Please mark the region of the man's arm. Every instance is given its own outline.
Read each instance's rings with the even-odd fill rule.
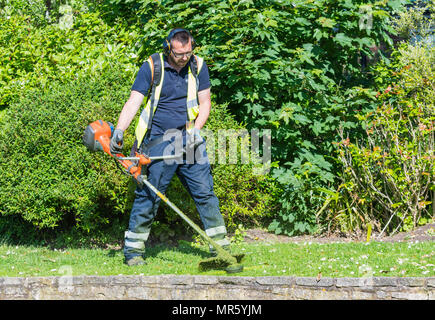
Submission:
[[[125,104],[120,114],[116,128],[117,129],[124,131],[128,128],[140,107],[143,101],[144,97],[144,95],[138,91],[132,90],[129,98]]]
[[[199,113],[195,121],[195,128],[200,129],[204,126],[209,116],[211,108],[210,88],[206,89],[198,92],[199,108]]]

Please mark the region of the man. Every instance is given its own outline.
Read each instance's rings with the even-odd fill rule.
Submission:
[[[147,96],[147,104],[140,116],[136,130],[136,139],[139,152],[143,152],[149,156],[162,156],[168,149],[170,142],[160,138],[171,130],[182,130],[183,144],[185,148],[191,146],[192,138],[200,138],[199,131],[206,123],[211,109],[209,73],[207,66],[201,57],[193,56],[194,40],[189,31],[182,29],[173,29],[165,40],[164,47],[165,54],[151,56],[161,60],[161,82],[156,86],[156,71],[151,58],[141,66],[131,90],[131,95],[122,110],[110,144],[112,153],[120,153],[123,145],[123,133],[129,126],[143,102],[145,96]],[[156,187],[161,193],[165,192],[175,172],[194,200],[206,233],[219,244],[227,248],[229,244],[223,218],[220,212],[218,200],[213,191],[213,181],[204,145],[203,146],[203,155],[207,161],[180,162],[155,160],[148,166],[148,181]],[[128,229],[125,233],[124,255],[126,264],[130,266],[145,264],[145,242],[148,238],[152,223],[161,199],[145,186],[138,185],[135,192],[135,198],[131,212]],[[188,131],[192,134],[186,134],[186,126],[189,122],[194,129]],[[210,247],[211,253],[215,251]]]

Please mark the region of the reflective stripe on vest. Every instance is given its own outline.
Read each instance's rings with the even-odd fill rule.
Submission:
[[[139,147],[142,142],[143,138],[144,138],[147,131],[150,118],[154,115],[159,99],[163,83],[164,77],[164,67],[163,54],[159,55],[162,67],[161,78],[160,83],[155,89],[154,95],[154,99],[148,94],[146,106],[143,109],[139,117],[135,132],[136,138],[138,142]],[[147,61],[150,66],[150,70],[154,70],[153,62],[151,56]],[[153,101],[153,115],[151,115],[151,104]]]
[[[164,79],[164,66],[163,53],[159,54],[162,67],[161,78],[160,84],[155,88],[154,97],[152,97],[152,94],[148,96],[147,102],[145,107],[142,111],[138,120],[135,132],[138,144],[136,145],[140,146],[148,130],[148,125],[151,124],[150,117],[152,118],[157,108]],[[198,79],[193,75],[189,63],[188,70],[188,88],[186,105],[187,107],[188,120],[191,121],[195,120],[199,113],[199,104],[197,95],[198,89]],[[198,75],[203,65],[203,59],[197,56],[195,56],[197,63],[197,73]],[[153,70],[153,62],[151,56],[147,61],[150,65],[151,70]],[[151,102],[153,106],[153,113],[151,116]]]

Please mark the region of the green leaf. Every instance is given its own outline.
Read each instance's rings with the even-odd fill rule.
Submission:
[[[210,79],[211,86],[217,86],[221,85],[221,81],[217,78],[212,78],[214,79]]]
[[[322,126],[321,122],[320,122],[316,120],[315,122],[314,120],[314,125],[313,123],[312,129],[316,136],[318,136],[322,131]]]
[[[306,19],[301,17],[298,17],[294,19],[296,23],[298,23],[300,25],[307,26],[311,25],[311,22],[310,21]]]
[[[387,5],[395,11],[399,11],[402,7],[402,3],[405,1],[401,0],[389,0],[388,2],[387,0]]]
[[[307,124],[311,123],[311,119],[310,121],[305,115],[301,114],[294,114],[293,119],[294,119],[296,123],[301,124]]]
[[[324,27],[327,28],[333,28],[336,23],[334,20],[325,17],[321,17],[316,20]]]
[[[343,33],[339,33],[334,37],[334,41],[338,43],[343,46],[351,47],[352,45],[352,39],[348,37]]]
[[[323,38],[327,38],[328,34],[324,32],[319,29],[316,29],[313,34],[314,38],[318,41]]]

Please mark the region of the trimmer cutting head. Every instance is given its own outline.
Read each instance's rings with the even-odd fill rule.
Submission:
[[[237,273],[243,271],[243,267],[240,263],[244,256],[244,254],[237,254],[239,255],[234,255],[230,256],[234,259],[230,259],[226,256],[218,255],[218,256],[203,260],[199,264],[199,271],[216,270],[224,270],[228,273]]]

